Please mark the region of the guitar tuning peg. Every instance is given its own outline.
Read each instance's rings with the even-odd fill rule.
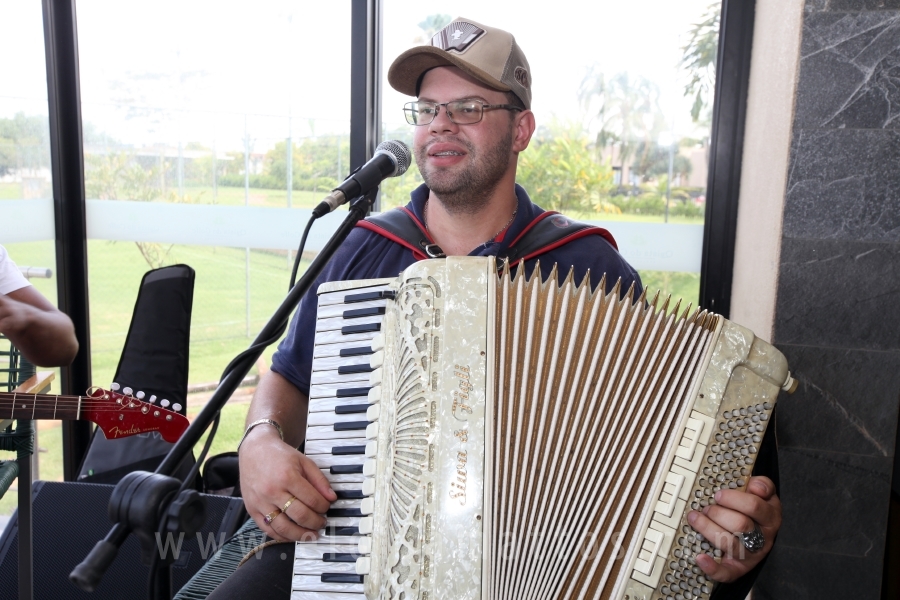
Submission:
[[[145,393],[142,391],[138,391],[135,395],[136,398],[141,400],[145,397]]]
[[[110,386],[111,391],[119,391],[120,387],[121,386],[117,383],[113,382]]]
[[[170,403],[170,401],[166,399],[164,399],[160,401],[160,405],[164,408],[165,408],[169,407]]]
[[[157,396],[155,395],[151,395],[148,402],[152,404],[156,402]]]
[[[172,406],[172,409],[177,412],[180,412],[182,409],[182,405],[178,403],[174,403]]]
[[[132,395],[133,391],[132,388],[128,387],[124,387],[123,390],[122,389],[124,395],[128,395],[128,396]]]

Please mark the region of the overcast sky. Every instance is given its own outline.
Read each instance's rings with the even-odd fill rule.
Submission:
[[[79,0],[77,4],[82,101],[85,122],[121,141],[136,144],[196,141],[221,148],[239,146],[245,121],[259,150],[288,135],[288,114],[294,136],[349,130],[350,3],[346,0],[327,2],[291,2],[284,0],[256,0],[249,2],[163,0],[143,4],[114,0]],[[456,0],[457,15],[512,31],[530,61],[533,83],[533,108],[540,124],[554,118],[583,121],[575,92],[589,66],[598,62],[609,75],[622,71],[643,75],[657,83],[663,91],[664,107],[681,135],[692,131],[677,64],[691,24],[700,20],[711,0],[593,0],[557,0],[553,2],[504,2]],[[40,0],[0,0],[0,57],[0,118],[20,112],[46,115],[46,87]],[[422,34],[417,24],[434,12],[447,12],[440,4],[385,0],[384,68]],[[389,127],[402,123],[401,104],[408,99],[388,88],[383,93],[384,120]]]

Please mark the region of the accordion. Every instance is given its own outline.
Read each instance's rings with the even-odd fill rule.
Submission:
[[[694,563],[696,553],[722,554],[687,525],[686,513],[712,503],[717,490],[745,488],[779,391],[795,386],[780,351],[718,315],[632,295],[616,283],[608,294],[605,280],[592,291],[589,275],[580,283],[570,274],[560,285],[556,270],[543,282],[537,266],[529,278],[521,268],[514,276],[492,258],[452,257],[415,263],[395,279],[327,283],[320,286],[305,452],[322,470],[338,495],[318,541],[296,543],[292,598],[312,600],[590,598],[636,599],[707,598],[714,587]]]

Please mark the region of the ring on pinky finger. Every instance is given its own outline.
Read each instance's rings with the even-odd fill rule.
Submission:
[[[264,516],[264,521],[266,525],[271,525],[274,520],[283,512],[281,508],[278,508],[268,514]]]

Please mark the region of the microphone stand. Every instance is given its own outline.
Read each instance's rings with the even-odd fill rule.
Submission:
[[[268,345],[262,342],[280,333],[295,309],[336,251],[358,222],[364,218],[374,204],[378,186],[352,201],[348,215],[257,336],[250,351],[227,372],[208,402],[154,472],[133,472],[123,478],[113,491],[108,509],[110,519],[115,523],[104,539],[97,542],[89,554],[69,575],[70,580],[84,591],[93,591],[130,533],[134,532],[141,541],[144,562],[159,559],[152,554],[158,551],[156,547],[160,529],[175,533],[188,531],[185,535],[193,535],[205,523],[205,501],[196,491],[187,489],[175,497],[181,482],[171,476],[190,452]],[[163,600],[171,597],[169,569],[167,564],[160,572],[155,597]]]

